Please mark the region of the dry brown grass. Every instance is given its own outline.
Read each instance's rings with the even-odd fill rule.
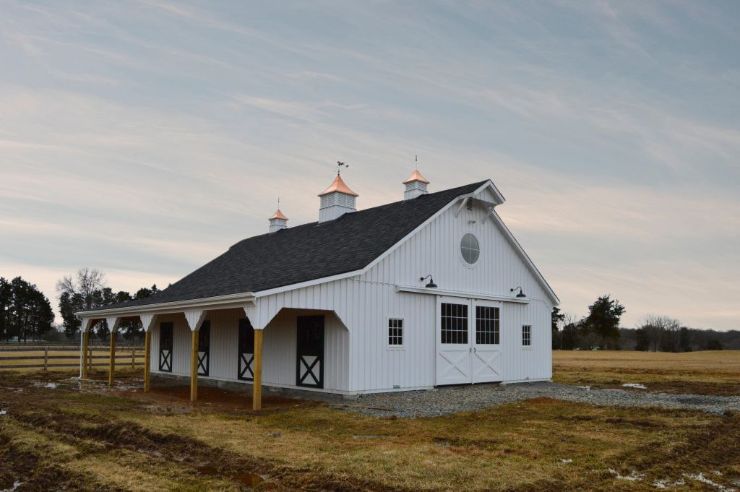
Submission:
[[[678,393],[717,394],[740,394],[740,351],[731,351],[707,351],[684,353],[676,353],[621,351],[553,351],[554,381],[563,383],[607,387],[618,387],[625,383],[643,383],[651,390]]]
[[[412,420],[371,418],[348,413],[315,402],[266,400],[266,410],[258,415],[220,399],[214,403],[203,401],[193,408],[176,392],[156,390],[153,394],[80,392],[70,386],[51,391],[31,384],[40,377],[7,373],[0,381],[0,406],[9,412],[0,419],[0,489],[11,485],[13,479],[49,484],[48,469],[63,483],[79,482],[88,488],[137,489],[167,488],[180,490],[235,489],[255,484],[257,474],[265,479],[257,488],[361,489],[510,490],[648,490],[654,480],[685,480],[687,488],[701,489],[701,484],[683,475],[701,473],[726,486],[740,478],[740,415],[714,416],[694,412],[600,407],[542,399],[450,416]],[[640,481],[619,480],[609,468],[623,475],[638,474]],[[16,450],[12,456],[2,449]]]

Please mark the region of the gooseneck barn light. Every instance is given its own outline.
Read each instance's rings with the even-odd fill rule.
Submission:
[[[510,292],[513,292],[517,290],[518,288],[519,292],[516,296],[518,298],[525,298],[526,296],[523,291],[522,287],[516,287],[510,289]]]
[[[427,280],[425,279],[429,279],[429,282],[424,286],[427,288],[437,288],[437,284],[434,283],[433,279],[431,274],[428,275],[420,278],[420,282]]]

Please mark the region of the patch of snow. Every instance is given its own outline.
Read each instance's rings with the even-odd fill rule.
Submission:
[[[564,464],[569,464],[573,462],[573,460],[571,459],[561,459],[560,462]]]
[[[12,487],[8,489],[5,489],[1,491],[0,492],[12,492],[22,485],[22,482],[18,481],[14,481],[14,483]]]
[[[39,382],[35,382],[33,386],[38,387],[50,389],[56,389],[58,385],[57,383],[51,382],[45,383]]]
[[[7,413],[7,411],[5,410],[0,410],[0,416],[6,415]]]
[[[721,492],[734,492],[737,490],[732,487],[727,487],[712,480],[706,477],[705,477],[703,473],[699,473],[697,474],[684,474],[684,476],[688,478],[702,483],[710,486]]]
[[[655,488],[664,489],[676,487],[685,485],[685,480],[681,479],[674,481],[669,480],[671,479],[658,479],[660,480],[655,480],[652,484]]]
[[[622,387],[637,389],[646,389],[648,388],[644,385],[639,383],[626,383],[622,384]]]
[[[587,390],[585,391],[590,391],[591,389],[591,387],[586,385],[587,386],[577,386],[577,388]]]
[[[631,471],[629,475],[622,475],[617,471],[611,468],[608,471],[615,476],[615,478],[620,480],[635,481],[640,481],[644,478],[644,474],[637,473],[635,470]]]

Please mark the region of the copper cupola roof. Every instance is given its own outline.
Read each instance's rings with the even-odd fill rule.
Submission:
[[[420,173],[418,169],[415,169],[412,173],[407,180],[403,181],[403,184],[407,184],[412,182],[417,181],[427,184],[431,183]]]
[[[282,212],[279,208],[276,211],[270,219],[271,220],[279,219],[280,220],[288,220],[288,219]]]
[[[338,173],[331,185],[317,196],[323,196],[334,192],[338,192],[342,193],[356,197],[359,195],[350,189],[342,179]]]

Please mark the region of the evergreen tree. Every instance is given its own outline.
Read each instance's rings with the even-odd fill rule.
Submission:
[[[602,348],[615,348],[619,335],[619,324],[621,317],[625,311],[624,306],[620,304],[618,300],[611,299],[609,295],[605,295],[598,298],[589,308],[589,314],[584,321],[584,326],[586,333],[590,333],[596,336],[601,342]]]
[[[552,342],[552,349],[558,349],[562,348],[562,344],[560,335],[559,330],[559,324],[565,320],[565,314],[561,312],[558,307],[553,307],[551,315]]]
[[[0,279],[0,314],[4,339],[16,338],[18,341],[39,338],[52,329],[54,317],[50,302],[36,286],[24,280],[19,276],[8,282],[4,279]]]

